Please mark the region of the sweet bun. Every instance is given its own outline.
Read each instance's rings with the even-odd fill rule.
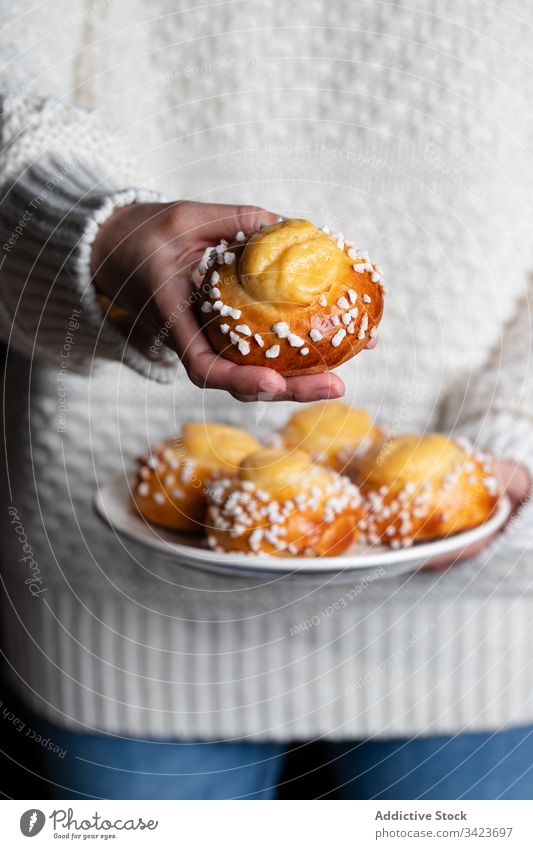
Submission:
[[[493,511],[500,495],[498,482],[494,476],[490,458],[465,444],[435,433],[423,436],[411,434],[390,439],[359,457],[354,458],[347,471],[359,487],[367,503],[367,514],[360,526],[367,543],[385,542],[395,548],[409,545],[414,542],[444,537],[477,526],[487,520]]]
[[[206,494],[207,480],[210,476],[235,472],[244,456],[257,449],[260,445],[250,434],[238,428],[216,423],[191,422],[184,425],[179,436],[154,446],[148,456],[140,459],[137,477],[132,496],[137,510],[149,522],[178,531],[197,533],[203,531],[203,522],[207,505]]]
[[[291,448],[300,448],[308,452],[314,459],[340,471],[353,456],[363,452],[384,439],[384,433],[374,423],[367,411],[352,407],[341,401],[323,401],[307,405],[295,412],[281,432],[282,443]]]
[[[214,481],[209,491],[210,504],[206,516],[208,544],[217,551],[235,551],[247,553],[261,553],[279,556],[314,556],[341,554],[357,536],[357,527],[364,509],[360,492],[347,478],[339,476],[332,470],[315,463],[306,452],[270,448],[254,452],[242,461],[237,475]]]
[[[376,334],[383,310],[383,294],[386,288],[381,281],[381,267],[373,264],[365,251],[356,250],[339,235],[332,235],[305,220],[295,219],[279,222],[247,237],[242,233],[237,234],[235,245],[224,241],[207,255],[200,271],[206,271],[202,286],[205,297],[201,304],[200,311],[211,344],[215,351],[236,364],[267,366],[286,376],[310,374],[335,368],[361,351]]]

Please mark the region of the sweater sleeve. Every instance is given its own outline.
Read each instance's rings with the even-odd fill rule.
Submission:
[[[468,383],[456,387],[445,397],[443,405],[443,424],[446,430],[453,434],[466,436],[473,444],[497,457],[512,460],[524,465],[533,480],[533,319],[530,289],[517,305],[514,316],[503,332],[499,343],[492,351],[483,367],[469,376]],[[533,547],[533,503],[531,495],[504,536],[511,545]]]
[[[70,102],[68,92],[46,97],[32,91],[44,70],[35,66],[35,57],[44,66],[51,60],[39,41],[31,52],[19,39],[12,37],[16,27],[6,26],[0,33],[0,54],[8,60],[0,72],[0,333],[4,343],[29,356],[45,358],[57,365],[66,337],[76,325],[70,346],[69,366],[83,370],[101,358],[120,360],[142,373],[164,381],[174,379],[175,356],[169,351],[162,362],[155,363],[134,348],[106,316],[91,280],[90,261],[91,247],[99,227],[117,207],[138,202],[163,200],[159,194],[136,187],[128,157],[111,133],[100,125],[96,116]],[[30,53],[26,78],[23,59]],[[9,32],[10,38],[5,44],[5,32]]]

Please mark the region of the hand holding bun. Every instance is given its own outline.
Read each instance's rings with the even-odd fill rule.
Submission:
[[[262,449],[251,454],[243,460],[237,474],[214,482],[209,493],[210,504],[206,517],[209,545],[217,551],[239,551],[245,553],[260,553],[282,556],[300,555],[311,556],[333,555],[342,553],[357,536],[357,525],[363,514],[362,500],[357,487],[333,471],[313,462],[310,456],[301,450],[291,452],[275,449]]]
[[[294,219],[283,221],[265,228],[246,239],[244,233],[237,234],[235,245],[222,242],[208,257],[206,273],[202,287],[207,296],[201,306],[201,313],[210,342],[215,351],[237,364],[267,366],[286,376],[311,374],[335,368],[361,351],[375,335],[382,315],[384,286],[381,281],[381,268],[370,261],[365,251],[358,251],[340,237],[321,230],[305,220]]]
[[[149,522],[175,530],[196,533],[203,531],[203,523],[207,502],[206,498],[207,478],[214,474],[235,472],[244,456],[257,449],[260,445],[250,434],[238,428],[216,423],[191,422],[184,425],[179,436],[154,446],[149,456],[140,459],[137,479],[133,492],[133,501],[140,514]]]
[[[367,503],[367,516],[360,527],[369,543],[385,542],[396,548],[409,545],[416,541],[437,539],[480,525],[489,518],[499,498],[499,485],[494,475],[489,457],[438,434],[422,436],[412,434],[388,440],[352,461],[348,470],[352,479],[358,484]]]
[[[280,435],[285,445],[291,448],[300,448],[308,452],[314,459],[340,471],[353,456],[361,453],[383,440],[384,435],[380,428],[375,425],[370,416],[365,410],[351,407],[341,401],[323,401],[303,407],[293,414]]]

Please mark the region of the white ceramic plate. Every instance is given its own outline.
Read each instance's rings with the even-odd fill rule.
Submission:
[[[509,517],[511,508],[509,498],[503,496],[491,518],[481,526],[465,532],[427,543],[422,543],[406,549],[392,550],[384,546],[353,547],[341,556],[314,558],[302,557],[278,558],[266,555],[254,555],[219,553],[207,549],[201,538],[183,535],[150,525],[140,517],[131,504],[131,482],[122,474],[110,481],[97,492],[94,502],[98,513],[117,533],[145,545],[148,551],[157,551],[178,561],[183,565],[212,572],[237,575],[254,575],[258,577],[288,575],[305,578],[336,577],[346,580],[347,576],[356,575],[359,580],[372,576],[372,580],[389,576],[395,576],[417,570],[435,558],[443,556],[460,559],[466,548],[472,544],[487,539],[501,528]]]

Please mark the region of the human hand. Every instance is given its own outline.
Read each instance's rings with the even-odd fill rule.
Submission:
[[[523,466],[513,461],[499,459],[494,461],[494,474],[500,484],[501,491],[506,493],[511,502],[511,517],[529,495],[532,487],[532,481],[528,472]],[[461,560],[475,557],[501,533],[501,531],[489,537],[466,547],[457,555],[452,558],[447,554],[429,561],[421,571],[443,571]]]
[[[307,401],[341,397],[344,393],[344,384],[338,376],[330,372],[286,378],[269,368],[236,365],[215,354],[197,320],[194,307],[199,297],[192,278],[205,249],[219,242],[222,238],[233,240],[237,231],[251,232],[276,221],[279,217],[258,207],[209,204],[184,201],[166,204],[153,203],[137,204],[118,209],[100,228],[92,248],[92,270],[96,286],[102,294],[150,327],[156,337],[172,316],[166,343],[177,352],[192,382],[200,388],[214,388],[226,390],[239,400],[286,400]]]

